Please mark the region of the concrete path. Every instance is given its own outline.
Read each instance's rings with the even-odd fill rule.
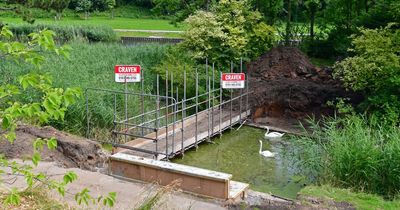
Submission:
[[[184,31],[167,30],[146,30],[130,29],[114,29],[114,31],[119,32],[140,32],[157,33],[183,33]]]
[[[117,201],[114,209],[122,210],[127,209],[135,209],[147,198],[156,193],[159,188],[160,187],[149,184],[121,180],[98,172],[92,172],[74,168],[67,169],[59,167],[53,162],[41,162],[35,171],[39,172],[43,172],[52,177],[52,179],[61,180],[63,175],[68,171],[74,171],[78,176],[78,180],[68,185],[66,189],[66,193],[64,198],[62,198],[56,193],[52,193],[56,199],[66,203],[72,207],[75,207],[79,209],[87,207],[83,206],[78,206],[74,199],[75,194],[85,188],[90,189],[90,194],[95,197],[102,195],[106,195],[110,192],[117,192]],[[215,200],[201,198],[180,192],[169,192],[162,197],[155,209],[182,210],[194,209],[203,210],[214,210],[225,209],[224,202]],[[21,188],[25,187],[25,180],[20,176],[12,186]],[[98,206],[88,206],[88,209],[98,209]]]

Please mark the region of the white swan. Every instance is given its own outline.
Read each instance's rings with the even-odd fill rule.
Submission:
[[[262,142],[263,141],[259,140],[260,144],[259,154],[260,154],[265,157],[270,158],[271,158],[275,157],[276,153],[268,151],[269,150],[263,151],[262,150]]]
[[[268,139],[280,138],[286,133],[272,132],[270,134],[269,130],[269,127],[266,127],[267,131],[264,136],[264,137]]]

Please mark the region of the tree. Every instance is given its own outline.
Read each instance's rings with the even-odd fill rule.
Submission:
[[[323,5],[325,4],[324,0],[306,0],[304,3],[308,13],[310,25],[309,27],[310,39],[313,40],[314,40],[315,35],[314,30],[315,21],[316,17],[318,11],[323,9]]]
[[[18,123],[42,124],[46,123],[50,120],[63,120],[65,113],[70,105],[76,102],[77,98],[81,95],[81,90],[74,88],[69,88],[65,89],[52,87],[52,83],[51,78],[45,74],[30,73],[19,78],[19,85],[9,84],[0,84],[0,141],[8,141],[12,144],[16,138],[15,131]],[[11,41],[13,34],[6,26],[2,26],[0,30],[0,57],[3,61],[8,60],[15,62],[27,62],[37,67],[45,60],[44,53],[54,53],[68,57],[69,47],[65,46],[57,47],[53,39],[54,32],[47,30],[43,30],[38,33],[30,33],[30,41],[26,43]],[[38,138],[32,144],[34,153],[31,158],[33,166],[6,159],[4,155],[0,153],[0,168],[7,168],[11,171],[9,175],[20,176],[24,177],[27,185],[27,189],[35,187],[39,183],[43,184],[51,190],[56,190],[60,195],[64,196],[65,192],[65,186],[77,179],[77,175],[73,172],[67,172],[63,177],[62,181],[53,180],[42,173],[35,173],[33,170],[38,164],[41,159],[40,152],[45,145],[49,150],[57,148],[57,141],[55,138],[45,139]],[[106,197],[92,198],[89,194],[88,189],[84,189],[75,195],[76,202],[86,204],[90,201],[102,203],[110,207],[114,205],[116,193],[109,193]],[[10,205],[18,205],[21,201],[20,196],[20,192],[17,188],[7,189],[8,194],[1,203],[5,206]],[[27,103],[22,102],[17,100],[15,96],[22,93],[28,89],[34,90],[41,96],[39,101],[31,100]],[[3,181],[2,176],[6,175],[6,171],[0,169],[0,185]],[[5,187],[1,184],[1,188]]]
[[[211,8],[211,12],[203,11],[199,11],[194,15],[191,16],[186,20],[188,27],[184,34],[185,39],[179,46],[186,51],[191,52],[194,59],[203,59],[208,58],[214,62],[224,65],[228,64],[231,59],[238,61],[242,57],[245,59],[252,59],[257,57],[272,47],[275,41],[275,32],[274,28],[262,22],[262,15],[258,12],[252,10],[248,0],[241,1],[237,0],[222,0]]]
[[[111,12],[111,17],[113,20],[114,16],[114,8],[116,4],[116,1],[114,0],[105,0],[105,4],[107,8],[107,10],[110,10]]]
[[[91,0],[78,0],[77,2],[76,11],[80,12],[84,12],[85,16],[85,20],[87,20],[89,15],[89,11],[91,10],[93,3]]]
[[[251,4],[261,13],[262,13],[266,21],[269,25],[273,25],[278,20],[279,16],[279,15],[283,10],[283,0],[252,0]]]
[[[55,19],[57,20],[61,20],[62,14],[62,13],[68,6],[70,2],[70,0],[51,0],[50,8],[54,10],[56,13]]]
[[[335,65],[335,75],[343,81],[346,87],[356,91],[360,91],[365,95],[366,99],[360,108],[364,111],[369,112],[380,117],[383,120],[393,123],[400,123],[400,65],[400,30],[396,29],[397,26],[391,24],[382,29],[361,29],[359,36],[353,36],[352,47],[351,52],[355,55],[346,59]]]
[[[180,22],[185,20],[185,19],[199,10],[204,10],[208,11],[213,1],[209,0],[154,0],[154,5],[153,11],[154,11],[159,14],[164,15],[173,16],[174,18],[173,22]]]

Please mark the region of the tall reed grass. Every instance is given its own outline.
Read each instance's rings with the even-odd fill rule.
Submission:
[[[321,183],[329,184],[340,187],[350,188],[361,191],[378,194],[390,198],[397,196],[400,190],[400,129],[397,127],[383,124],[374,118],[368,118],[356,115],[350,115],[342,118],[330,119],[326,119],[322,122],[311,121],[311,132],[306,136],[292,136],[293,141],[297,147],[293,152],[299,158],[299,162],[311,178],[315,178]]]
[[[42,65],[41,69],[36,69],[32,66],[25,64],[17,64],[10,62],[0,62],[0,83],[17,83],[19,75],[23,75],[29,72],[38,72],[42,74],[50,74],[53,78],[53,83],[55,87],[80,87],[83,91],[87,88],[98,88],[118,90],[124,90],[124,85],[115,83],[114,80],[114,65],[119,64],[140,64],[144,70],[145,80],[144,86],[145,92],[150,92],[153,88],[154,75],[151,68],[159,63],[163,58],[164,51],[167,46],[153,45],[140,45],[127,47],[119,44],[105,43],[98,43],[90,44],[83,42],[74,42],[70,44],[72,48],[70,60],[53,55],[48,55],[46,62]],[[109,94],[100,94],[97,92],[89,92],[88,96],[90,113],[91,113],[90,126],[96,130],[109,130],[113,125],[113,118],[114,96]],[[78,102],[70,107],[66,114],[64,122],[52,122],[52,126],[78,134],[85,135],[87,126],[86,123],[86,116],[85,97],[82,97]],[[136,97],[130,101],[129,108],[130,113],[137,113],[140,107]],[[29,90],[19,96],[23,100],[29,101],[35,99],[35,93]],[[140,92],[140,84],[129,84],[129,92]],[[118,108],[122,106],[124,98],[123,95],[117,95],[117,100]],[[119,111],[122,112],[121,107]]]
[[[43,24],[11,24],[9,27],[12,32],[14,33],[14,37],[20,40],[26,40],[27,36],[28,35],[33,32],[37,32],[44,29],[48,29],[53,31],[56,33],[55,40],[63,43],[75,40],[85,40],[91,42],[110,42],[118,40],[117,34],[113,30],[111,27],[103,26],[89,26],[67,25]]]

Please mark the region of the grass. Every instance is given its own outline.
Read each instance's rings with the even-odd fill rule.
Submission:
[[[17,65],[10,62],[1,62],[0,65],[0,83],[16,83],[18,77],[29,72],[48,73],[53,77],[53,85],[57,87],[80,87],[83,91],[87,88],[99,88],[119,90],[124,90],[124,84],[118,84],[114,82],[114,65],[119,64],[140,64],[145,75],[144,85],[146,93],[153,89],[154,74],[150,70],[162,60],[166,45],[137,45],[133,47],[129,47],[118,44],[95,43],[95,44],[76,42],[69,45],[73,48],[70,60],[53,55],[48,55],[47,60],[38,71],[31,66],[26,64]],[[97,127],[102,138],[107,138],[107,134],[101,131],[102,128],[109,129],[113,127],[113,119],[114,95],[95,92],[89,92],[89,105],[91,121],[91,127]],[[69,131],[73,133],[84,135],[86,131],[86,118],[85,99],[83,96],[77,103],[69,108],[65,118],[65,122],[59,123],[51,123],[55,127]],[[139,112],[138,97],[133,97],[129,103],[129,116]],[[116,97],[118,111],[122,112],[124,98],[122,94],[118,94]],[[129,84],[128,88],[130,92],[139,92],[140,84]],[[35,93],[28,92],[21,96],[25,100],[30,100]]]
[[[397,126],[387,125],[375,119],[352,114],[341,118],[329,119],[319,123],[313,122],[310,128],[313,132],[305,136],[293,136],[293,141],[296,145],[294,152],[294,157],[300,157],[299,163],[308,177],[312,177],[321,183],[344,188],[381,195],[390,199],[398,196],[400,189],[399,183],[400,179],[400,130]]]
[[[46,18],[36,19],[35,24],[45,24],[68,25],[78,25],[103,26],[108,26],[114,29],[126,29],[149,30],[170,30],[175,31],[180,30],[184,30],[184,25],[180,25],[176,26],[171,24],[169,20],[157,19],[147,19],[133,18],[115,17],[113,20],[108,17],[100,16],[95,16],[91,17],[87,20],[82,19],[78,17],[65,17],[60,21],[56,21],[51,18]],[[23,22],[21,18],[7,17],[0,17],[0,21],[7,23],[21,23]]]
[[[0,204],[0,210],[32,210],[47,209],[56,210],[73,209],[67,205],[55,200],[51,198],[50,198],[48,190],[47,190],[43,188],[35,188],[23,192],[20,194],[21,202],[19,205],[15,206],[14,205],[10,206],[1,206]],[[7,194],[1,194],[0,192],[0,202],[3,200],[6,195]]]
[[[120,31],[116,32],[119,37],[145,37],[154,36],[158,37],[173,38],[182,38],[182,34],[180,33],[162,33],[144,32],[118,32]]]
[[[309,186],[301,190],[299,194],[303,196],[309,196],[314,197],[321,198],[325,200],[333,200],[337,202],[347,202],[353,204],[356,209],[363,209],[367,210],[372,209],[391,209],[395,210],[400,208],[400,200],[394,200],[390,201],[386,200],[380,196],[361,192],[352,192],[351,190],[345,189],[336,188],[325,185],[321,186]]]

